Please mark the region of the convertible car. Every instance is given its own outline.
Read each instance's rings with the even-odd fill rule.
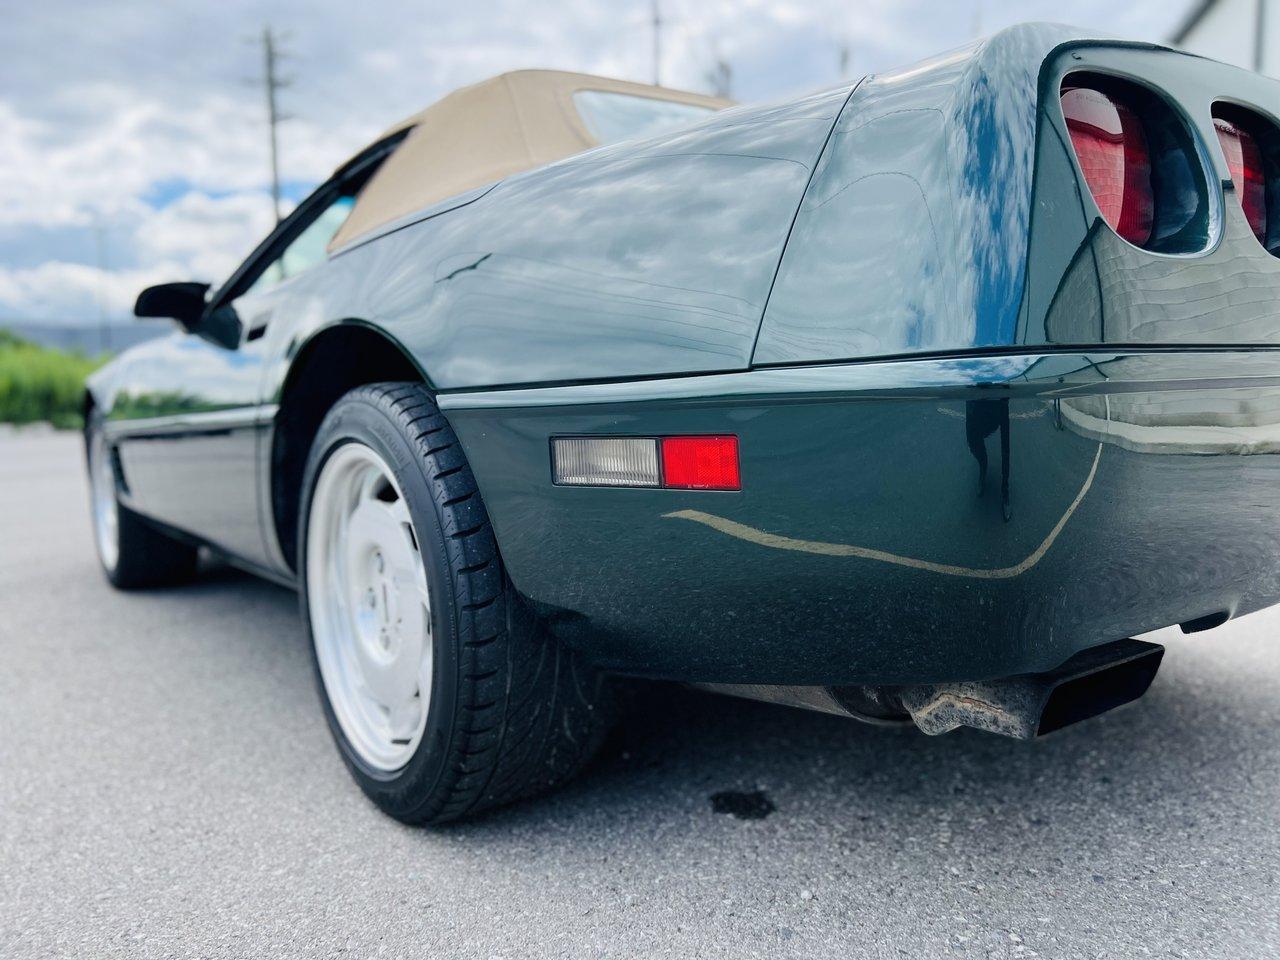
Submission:
[[[586,763],[610,725],[612,676],[652,677],[939,734],[962,725],[1028,739],[1139,698],[1153,680],[1164,649],[1133,636],[1175,624],[1192,633],[1280,601],[1280,84],[1242,70],[1153,45],[1092,38],[1064,28],[1025,24],[935,59],[777,105],[752,106],[594,77],[540,71],[509,74],[454,93],[363,149],[298,206],[222,286],[174,282],[143,291],[136,314],[177,320],[174,335],[126,352],[90,380],[84,405],[96,546],[109,579],[120,588],[150,587],[192,577],[200,548],[299,590],[324,712],[342,756],[364,791],[391,816],[417,823],[454,819],[559,784]]]

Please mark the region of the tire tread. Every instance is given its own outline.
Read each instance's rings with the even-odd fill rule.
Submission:
[[[411,807],[398,805],[393,809],[374,797],[391,814],[409,823],[439,823],[471,815],[543,792],[571,778],[589,762],[608,731],[613,715],[612,695],[604,678],[550,634],[516,592],[502,564],[492,526],[461,444],[425,387],[415,384],[383,383],[356,388],[339,403],[370,403],[390,417],[421,459],[443,535],[458,622],[458,697],[444,772],[431,790]]]

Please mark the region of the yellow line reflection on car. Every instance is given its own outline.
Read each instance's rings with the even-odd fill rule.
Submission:
[[[1036,549],[1018,564],[1006,567],[985,569],[938,563],[854,545],[799,539],[771,533],[716,515],[693,509],[680,510],[664,514],[664,518],[681,519],[702,524],[727,535],[768,548],[836,557],[854,557],[893,564],[945,575],[983,579],[1009,579],[1022,574],[1038,563],[1051,547],[1090,489],[1098,468],[1102,447],[1099,442],[1089,473],[1073,501]]]

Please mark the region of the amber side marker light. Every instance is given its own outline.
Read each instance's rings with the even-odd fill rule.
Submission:
[[[554,484],[561,485],[664,488],[692,490],[735,491],[741,489],[737,436],[729,435],[705,436],[637,437],[553,437],[551,447]]]

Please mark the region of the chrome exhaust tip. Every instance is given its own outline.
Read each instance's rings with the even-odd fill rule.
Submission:
[[[897,691],[901,704],[919,729],[932,736],[964,726],[1019,739],[1034,739],[1141,698],[1154,680],[1164,653],[1164,646],[1134,639],[1127,639],[1082,651],[1052,671],[997,680],[909,686]]]

